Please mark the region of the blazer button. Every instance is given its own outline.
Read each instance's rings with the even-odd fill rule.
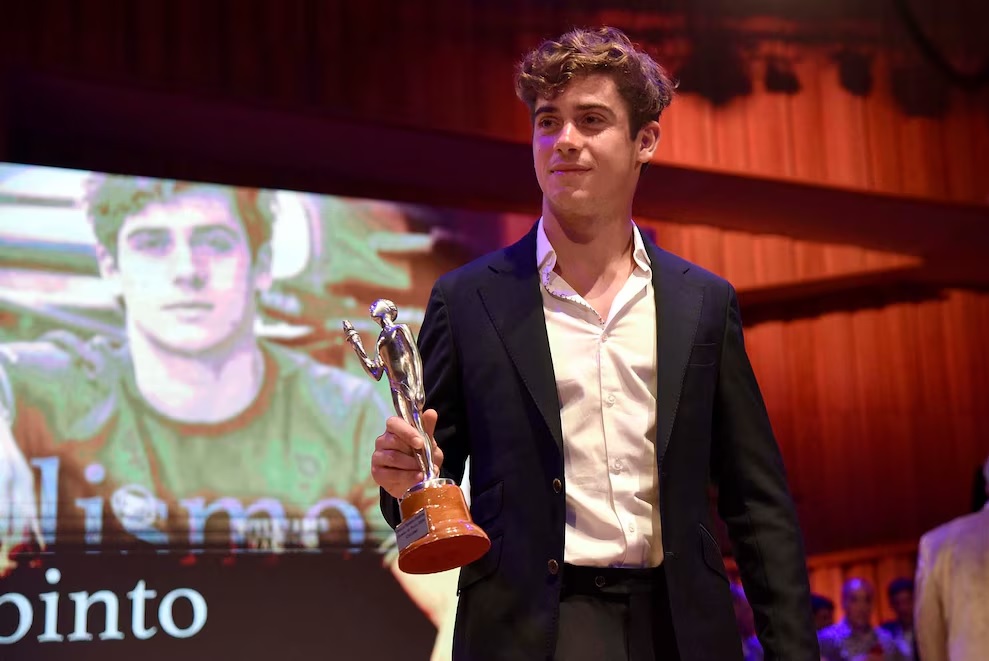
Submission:
[[[557,575],[559,571],[559,565],[558,561],[554,559],[550,559],[548,562],[548,570],[551,575]]]
[[[552,481],[552,486],[555,493],[562,493],[562,482],[558,477]]]

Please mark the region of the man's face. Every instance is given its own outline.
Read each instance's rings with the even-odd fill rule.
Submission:
[[[914,601],[912,592],[908,590],[902,590],[891,596],[890,604],[896,616],[896,620],[902,624],[908,626],[912,626],[913,620],[913,609]]]
[[[834,609],[825,607],[817,610],[814,614],[814,619],[815,627],[818,631],[834,624]]]
[[[856,628],[864,628],[870,626],[873,606],[873,594],[869,587],[861,583],[856,583],[845,591],[843,598],[843,607],[849,624]]]
[[[167,201],[149,205],[142,212],[128,217],[119,230],[117,258],[105,255],[100,259],[104,275],[118,282],[124,300],[131,329],[142,334],[157,346],[176,353],[197,354],[210,351],[253,331],[256,291],[271,284],[266,251],[253,261],[245,231],[230,202],[221,194],[193,189]]]
[[[533,153],[536,175],[546,203],[556,213],[585,216],[628,211],[639,175],[639,166],[649,161],[655,151],[659,137],[659,122],[650,122],[638,132],[637,137],[631,137],[628,110],[612,77],[601,73],[576,77],[559,95],[552,99],[541,97],[536,99],[533,133]]]

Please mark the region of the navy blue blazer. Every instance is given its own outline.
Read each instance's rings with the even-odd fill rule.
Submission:
[[[536,227],[521,240],[441,277],[434,286],[418,341],[423,360],[427,405],[439,412],[435,437],[445,456],[441,474],[461,482],[469,455],[472,517],[490,536],[493,546],[485,556],[461,570],[453,658],[460,660],[499,659],[521,661],[552,658],[556,642],[561,576],[553,568],[563,564],[566,505],[561,418],[536,262]],[[735,292],[728,282],[645,241],[652,265],[658,324],[657,452],[661,523],[670,605],[680,656],[685,661],[741,659],[741,648],[722,554],[712,533],[707,485],[713,480],[719,487],[718,511],[726,524],[767,659],[819,660],[817,640],[811,619],[809,587],[801,536],[778,447],[745,348]],[[396,500],[382,490],[382,511],[393,527],[400,521]]]

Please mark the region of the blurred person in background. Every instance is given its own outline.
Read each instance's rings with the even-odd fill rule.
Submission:
[[[913,626],[914,610],[914,581],[910,578],[900,577],[890,582],[887,588],[887,597],[889,605],[894,612],[894,619],[884,622],[879,626],[889,633],[902,653],[908,657],[912,655],[914,646]]]
[[[888,633],[883,629],[873,626],[872,621],[874,605],[874,590],[869,582],[860,578],[849,578],[842,587],[842,605],[845,616],[843,621],[820,630],[819,637],[822,658],[826,661],[909,661],[910,656],[901,653]]]
[[[989,659],[989,502],[980,511],[957,518],[923,535],[920,541],[915,583],[916,589],[914,623],[916,646],[922,661],[964,661]],[[982,470],[985,482],[989,486],[989,457]]]
[[[811,595],[811,605],[815,628],[819,631],[834,624],[835,603],[830,599],[816,593]]]

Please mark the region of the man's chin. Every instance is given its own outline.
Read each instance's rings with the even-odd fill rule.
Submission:
[[[587,213],[589,206],[592,201],[592,197],[590,193],[583,189],[555,191],[552,195],[548,196],[550,207],[558,212],[565,213]]]
[[[190,333],[181,335],[175,334],[164,337],[154,337],[154,344],[167,352],[185,356],[193,356],[211,353],[223,344],[225,339],[210,335]]]

